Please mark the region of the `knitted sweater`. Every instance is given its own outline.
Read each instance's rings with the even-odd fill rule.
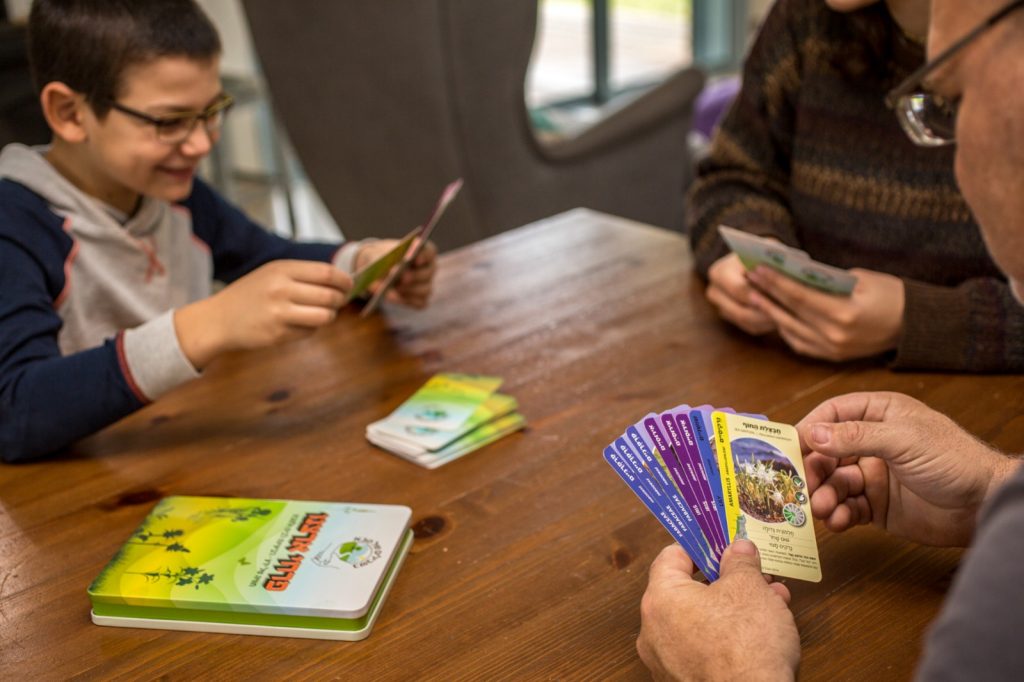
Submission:
[[[952,148],[928,149],[912,145],[883,101],[886,91],[923,62],[923,50],[896,30],[882,2],[854,16],[833,12],[820,0],[779,0],[771,11],[745,65],[742,90],[721,125],[689,195],[688,228],[697,268],[704,278],[713,262],[729,252],[715,229],[722,223],[805,249],[811,257],[843,268],[859,267],[892,274],[903,279],[906,295],[902,334],[891,363],[894,368],[956,370],[986,372],[1024,370],[1024,310],[1013,298],[1007,283],[988,254],[971,214],[955,185]],[[855,20],[882,30],[890,67],[882,74],[876,66],[853,77],[842,61],[863,52],[865,39],[853,28]]]

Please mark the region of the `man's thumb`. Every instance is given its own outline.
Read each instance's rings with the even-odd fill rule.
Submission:
[[[810,448],[824,455],[837,458],[856,456],[865,457],[877,457],[887,461],[909,444],[903,442],[908,434],[895,431],[883,422],[848,421],[835,423],[817,423],[808,425],[805,440]]]
[[[761,580],[761,564],[759,554],[755,545],[750,540],[738,539],[728,546],[722,556],[720,564],[720,576],[723,578],[730,575],[737,575],[750,574]]]

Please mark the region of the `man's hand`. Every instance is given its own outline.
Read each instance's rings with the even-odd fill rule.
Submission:
[[[776,330],[776,325],[769,315],[751,304],[751,296],[755,293],[753,288],[747,279],[745,268],[736,253],[730,253],[716,261],[708,271],[709,282],[705,294],[707,299],[717,310],[720,316],[751,335],[762,335]]]
[[[213,296],[180,308],[175,313],[175,327],[182,350],[194,367],[201,369],[220,353],[231,350],[270,346],[307,335],[317,328],[333,321],[352,283],[351,278],[329,263],[297,260],[279,260],[265,264],[229,285]]]
[[[763,295],[754,292],[749,296],[750,306],[771,320],[785,342],[796,352],[810,357],[834,361],[840,361],[872,356],[896,348],[900,336],[905,304],[904,281],[892,275],[863,269],[849,270],[859,279],[850,297],[841,297],[816,290],[766,266],[760,266],[746,275]]]
[[[794,619],[788,607],[790,593],[786,587],[761,574],[759,557],[755,546],[747,540],[737,540],[722,555],[720,579],[709,585],[692,580],[693,564],[678,545],[666,547],[651,565],[648,585],[641,604],[641,631],[637,643],[638,654],[656,679],[749,680],[793,680],[800,658],[800,641]]]
[[[813,515],[824,520],[829,529],[837,533],[859,524],[873,523],[897,535],[925,544],[944,546],[967,546],[973,534],[978,510],[986,498],[1015,470],[1019,462],[998,452],[967,433],[946,416],[905,395],[894,393],[855,393],[833,398],[817,407],[796,425],[804,454]]]
[[[386,295],[386,300],[419,309],[427,307],[432,291],[433,280],[436,270],[437,250],[433,242],[428,241],[417,256],[414,262],[407,267],[394,287]],[[360,249],[355,261],[355,272],[359,271],[394,248],[398,241],[393,239],[383,239],[369,243]],[[379,282],[369,288],[374,292],[381,283]]]

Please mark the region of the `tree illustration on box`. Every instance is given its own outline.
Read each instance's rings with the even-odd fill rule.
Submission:
[[[151,532],[144,529],[139,529],[127,544],[137,545],[158,546],[163,547],[166,552],[180,552],[187,553],[191,551],[179,542],[174,542],[168,543],[159,541],[160,539],[169,540],[183,536],[185,531],[178,529],[173,529],[160,532]]]
[[[192,586],[197,590],[203,585],[210,584],[214,579],[214,575],[207,572],[203,569],[194,567],[184,566],[176,571],[166,568],[153,571],[138,572],[126,571],[125,575],[131,574],[144,576],[147,583],[155,583],[165,580],[173,583],[177,586]]]
[[[250,506],[246,507],[221,507],[205,510],[193,516],[192,520],[199,521],[207,519],[220,518],[226,518],[233,522],[243,522],[251,519],[268,516],[273,513],[271,509],[257,506]]]

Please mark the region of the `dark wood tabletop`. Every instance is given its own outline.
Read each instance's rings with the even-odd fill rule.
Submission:
[[[644,679],[634,647],[648,565],[670,538],[602,459],[602,448],[640,416],[684,403],[730,406],[792,424],[831,395],[858,390],[897,390],[916,396],[1004,450],[1024,451],[1024,378],[892,372],[879,362],[837,366],[797,358],[777,341],[751,339],[722,324],[704,300],[684,237],[581,209],[443,255],[432,308],[419,312],[391,308],[366,320],[347,310],[330,328],[288,346],[224,357],[196,380],[83,443],[71,455],[43,463],[0,467],[0,678],[199,678],[526,679]],[[370,637],[359,643],[102,627],[91,624],[86,588],[160,497],[174,494],[286,498],[405,504],[413,508],[417,539]],[[836,536],[817,526],[823,579],[819,584],[789,581],[803,644],[802,680],[904,679],[912,674],[927,623],[935,616],[960,560],[960,551],[914,546],[867,527]],[[502,375],[530,428],[434,471],[424,470],[367,443],[364,427],[392,410],[439,370]]]

